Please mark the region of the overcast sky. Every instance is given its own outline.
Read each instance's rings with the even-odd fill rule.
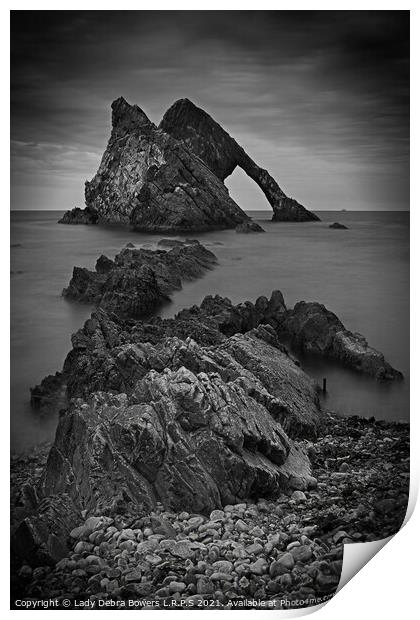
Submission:
[[[121,95],[142,108],[153,122],[158,124],[165,110],[176,100],[185,96],[212,115],[247,151],[258,164],[268,169],[283,190],[311,209],[375,209],[400,210],[409,208],[408,164],[409,150],[409,12],[382,11],[378,12],[264,12],[119,12],[13,11],[12,16],[12,80],[11,89],[12,139],[12,209],[64,209],[84,204],[84,181],[94,176],[110,133],[110,103]],[[240,170],[227,180],[233,198],[245,209],[270,208],[261,192]]]

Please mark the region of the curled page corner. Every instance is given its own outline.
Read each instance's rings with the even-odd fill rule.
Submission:
[[[335,595],[377,554],[391,539],[398,535],[401,530],[406,524],[412,516],[417,499],[418,491],[418,483],[411,475],[410,482],[410,491],[406,514],[401,528],[391,536],[379,540],[360,543],[344,544],[343,553],[343,561],[341,577]]]
[[[347,544],[344,545],[343,556],[343,561],[341,577],[335,595],[373,558],[394,536],[391,536],[380,540],[368,542]]]

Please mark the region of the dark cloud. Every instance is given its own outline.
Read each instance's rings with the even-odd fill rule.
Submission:
[[[151,11],[123,12],[13,11],[12,16],[12,200],[14,208],[66,208],[82,203],[84,179],[93,176],[110,131],[110,102],[121,94],[144,109],[151,119],[158,123],[165,110],[178,98],[187,96],[214,116],[250,153],[260,164],[269,169],[287,191],[312,208],[385,208],[402,209],[408,207],[409,73],[409,12],[392,11],[317,11],[313,12],[269,11]],[[235,174],[229,182],[238,201],[246,208],[263,205],[242,176]]]

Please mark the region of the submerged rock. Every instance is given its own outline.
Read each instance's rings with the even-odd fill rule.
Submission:
[[[244,234],[255,232],[265,232],[263,228],[258,224],[255,222],[250,221],[252,222],[245,222],[237,225],[236,228],[236,232],[239,233],[246,233]]]
[[[330,229],[348,229],[348,227],[340,223],[336,222],[330,225],[329,226]]]

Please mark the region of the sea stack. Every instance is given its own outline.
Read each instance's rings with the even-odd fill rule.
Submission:
[[[85,187],[86,210],[95,213],[98,222],[129,224],[136,231],[159,233],[186,233],[231,228],[249,222],[249,218],[230,196],[224,181],[238,165],[261,188],[273,210],[273,221],[311,221],[320,219],[283,192],[267,171],[259,167],[236,141],[210,116],[187,99],[178,100],[165,114],[158,128],[137,105],[130,105],[122,96],[112,103],[112,132],[97,173]],[[66,212],[61,223],[92,223],[83,214]]]

